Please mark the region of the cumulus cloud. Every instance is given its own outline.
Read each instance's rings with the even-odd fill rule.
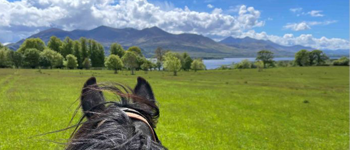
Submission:
[[[5,0],[0,0],[0,16],[2,21],[0,23],[0,31],[15,31],[14,28],[24,27],[33,29],[37,29],[55,27],[67,30],[80,29],[90,29],[101,25],[105,25],[118,28],[130,27],[138,29],[142,29],[148,27],[157,26],[171,33],[196,33],[206,35],[218,35],[227,36],[236,32],[257,27],[263,26],[264,22],[259,20],[260,16],[260,12],[252,7],[242,5],[238,14],[233,15],[223,14],[221,8],[215,8],[211,13],[192,11],[188,7],[182,8],[172,8],[172,3],[164,3],[168,8],[164,9],[157,5],[150,3],[146,0],[121,0],[117,3],[112,0],[98,0],[94,1],[78,0],[73,1],[69,0],[25,0],[13,2],[9,2]]]
[[[290,29],[294,31],[299,31],[311,29],[310,25],[311,26],[320,25],[327,25],[332,24],[338,22],[335,20],[330,20],[326,21],[320,22],[315,21],[311,22],[305,22],[305,21],[298,23],[289,23],[283,27],[286,29]]]
[[[311,29],[307,23],[305,22],[302,22],[298,23],[291,23],[284,26],[284,28],[289,29],[296,31],[299,31]]]
[[[295,36],[291,33],[283,35],[284,36],[269,35],[265,32],[262,32],[258,33],[253,30],[249,30],[249,31],[236,36],[241,38],[245,37],[249,37],[262,40],[269,40],[276,43],[287,46],[298,45],[299,45],[320,49],[329,49],[333,50],[340,49],[349,49],[349,41],[344,39],[338,38],[328,38],[324,37],[318,38],[313,37],[311,34],[302,34],[299,36]]]
[[[209,8],[213,8],[214,6],[210,4],[208,4],[207,7]]]
[[[313,17],[323,17],[324,15],[320,13],[323,11],[317,10],[312,10],[312,11],[305,13]]]

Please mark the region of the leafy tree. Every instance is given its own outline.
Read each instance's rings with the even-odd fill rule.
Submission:
[[[309,60],[310,62],[309,55],[310,55],[308,51],[306,50],[302,50],[298,51],[295,55],[295,63],[300,66],[305,66],[309,65]]]
[[[73,44],[73,53],[76,58],[77,58],[78,68],[82,68],[82,55],[80,45],[82,45],[78,42],[80,41],[74,41]]]
[[[339,59],[334,61],[333,64],[333,65],[338,66],[349,66],[349,58],[348,58],[344,56],[340,58]]]
[[[81,56],[81,61],[85,59],[85,58],[89,58],[88,51],[87,43],[87,39],[83,37],[81,39],[80,37],[80,42]]]
[[[107,59],[105,63],[105,66],[109,69],[113,69],[115,74],[117,74],[117,70],[123,69],[122,68],[124,65],[120,57],[117,55],[111,54],[113,55],[110,55]]]
[[[91,61],[93,67],[103,67],[104,65],[104,60],[105,58],[104,53],[104,49],[102,45],[93,40],[92,39],[91,48],[91,53],[90,57]]]
[[[2,45],[1,41],[0,44],[0,49],[1,49],[5,46],[3,45]]]
[[[251,68],[251,64],[249,60],[247,59],[242,60],[241,62],[234,64],[234,69],[246,69]]]
[[[146,75],[148,71],[152,66],[152,62],[148,60],[147,60],[141,65],[141,69],[145,71]]]
[[[329,59],[327,55],[320,50],[314,50],[310,52],[309,55],[309,64],[312,65],[323,65],[327,59]]]
[[[65,57],[69,54],[73,54],[74,45],[74,41],[72,40],[68,37],[67,36],[64,40],[64,41],[61,47],[61,54],[64,58]]]
[[[182,57],[183,57],[183,62],[182,66],[183,70],[187,71],[187,70],[191,69],[191,65],[193,61],[191,57],[185,52]]]
[[[157,67],[159,72],[162,66],[162,62],[161,61],[157,61],[156,64],[156,69]]]
[[[117,43],[113,43],[110,48],[110,54],[113,55],[111,54],[117,55],[121,58],[122,56],[123,58],[123,56],[125,52],[125,51],[121,45]]]
[[[134,75],[134,70],[137,66],[138,68],[137,60],[137,56],[134,52],[128,51],[127,51],[122,58],[123,64],[124,62],[125,67],[131,70],[131,74]]]
[[[91,62],[89,58],[85,58],[85,59],[82,64],[83,66],[83,68],[88,69],[91,67]]]
[[[17,51],[13,53],[12,58],[12,62],[15,67],[18,68],[23,65],[23,61],[24,57],[20,52]]]
[[[23,55],[25,52],[25,50],[33,48],[40,51],[43,51],[45,47],[45,43],[39,38],[30,38],[25,40],[17,51],[21,52]]]
[[[0,68],[5,68],[9,66],[9,65],[8,50],[4,48],[0,48]]]
[[[57,51],[55,52],[60,52],[60,48],[62,45],[63,44],[61,40],[55,36],[51,36],[47,46],[52,50]]]
[[[257,55],[256,60],[260,61],[259,60],[263,62],[264,66],[264,68],[266,68],[266,64],[274,63],[273,62],[273,57],[274,59],[273,52],[266,50],[262,50],[258,52]]]
[[[263,71],[264,65],[263,61],[257,61],[254,63],[258,70],[258,72],[259,72]]]
[[[155,51],[155,58],[158,60],[156,61],[163,62],[164,58],[163,57],[165,53],[164,49],[163,51],[161,47],[157,47],[157,49]]]
[[[34,48],[29,48],[25,50],[24,51],[24,60],[25,66],[32,68],[36,68],[39,64],[40,58],[40,51]]]
[[[136,46],[131,46],[133,47],[128,47],[130,48],[126,51],[130,51],[133,52],[138,56],[143,57],[143,55],[140,48]]]
[[[53,50],[46,48],[45,50],[40,53],[40,66],[41,66],[45,68],[59,68],[63,66],[63,56],[59,53]]]
[[[177,76],[177,72],[180,71],[181,67],[181,63],[180,59],[176,57],[176,54],[172,52],[167,52],[164,57],[164,67],[166,70],[174,72],[174,76]]]
[[[74,55],[70,54],[66,56],[66,61],[67,59],[66,66],[67,68],[72,69],[76,68],[78,65],[77,59]]]
[[[203,59],[195,59],[191,64],[191,69],[195,71],[196,73],[197,71],[198,70],[204,70],[205,68],[205,66],[202,60]]]

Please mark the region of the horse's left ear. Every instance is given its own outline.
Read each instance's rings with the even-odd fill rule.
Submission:
[[[105,109],[105,105],[101,104],[105,102],[103,94],[100,90],[96,82],[96,78],[94,77],[90,77],[86,82],[82,90],[81,100],[81,104],[83,111],[87,117],[88,119],[92,117],[95,112],[99,112],[104,110]]]
[[[144,98],[152,102],[156,102],[155,101],[154,95],[152,89],[150,85],[144,78],[140,77],[138,77],[137,80],[137,84],[134,89],[136,95],[142,98]]]

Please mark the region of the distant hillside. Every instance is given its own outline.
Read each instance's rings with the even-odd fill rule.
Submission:
[[[242,56],[246,56],[246,53],[241,53],[238,49],[224,45],[225,44],[218,43],[211,39],[201,35],[191,34],[171,34],[160,29],[156,27],[146,28],[142,30],[138,30],[131,28],[118,29],[104,26],[101,26],[91,30],[80,30],[66,31],[59,29],[54,28],[42,31],[29,37],[30,38],[40,38],[46,43],[48,42],[51,36],[56,36],[62,40],[67,36],[75,40],[79,39],[80,37],[84,37],[96,40],[97,41],[104,45],[107,55],[109,52],[109,47],[111,43],[116,42],[122,45],[126,49],[131,46],[139,46],[147,57],[151,57],[154,55],[154,51],[157,47],[161,47],[164,49],[169,49],[173,51],[182,52],[188,52],[192,56],[196,57],[217,58],[227,57]],[[9,45],[10,48],[16,50],[22,44],[24,40],[19,41],[19,42]]]
[[[283,46],[269,41],[253,39],[248,37],[244,38],[237,38],[229,37],[219,42],[217,42],[207,37],[201,35],[184,33],[185,34],[171,34],[157,27],[147,28],[140,30],[129,28],[125,28],[121,29],[104,26],[101,26],[91,30],[80,30],[66,31],[55,28],[48,29],[40,32],[27,38],[41,38],[46,43],[48,42],[51,36],[56,36],[62,40],[67,36],[75,40],[79,39],[80,37],[84,37],[96,40],[105,47],[105,52],[108,56],[110,44],[115,42],[121,44],[126,49],[131,46],[139,46],[142,50],[146,57],[152,57],[154,54],[154,50],[158,47],[162,47],[163,49],[167,49],[178,52],[188,52],[192,57],[211,58],[238,57],[252,57],[256,56],[256,52],[263,49],[272,50],[275,54],[275,56],[294,56],[295,52],[301,49],[305,49],[312,50],[313,48],[298,45],[292,46]],[[7,46],[16,51],[25,39],[9,45]],[[336,55],[346,55],[345,50],[341,51],[326,51],[329,53]]]
[[[314,50],[316,48],[307,47],[299,45],[290,46],[286,46],[280,45],[268,40],[259,40],[248,37],[242,38],[238,38],[228,37],[219,42],[228,46],[236,48],[242,51],[244,51],[255,56],[254,54],[259,51],[263,49],[269,50],[273,52],[274,52],[275,56],[294,56],[294,54],[298,51],[302,49],[310,50]],[[349,55],[349,50],[323,50],[327,55],[332,56],[340,56]]]

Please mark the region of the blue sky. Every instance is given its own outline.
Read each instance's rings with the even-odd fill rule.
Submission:
[[[0,0],[0,31],[0,43],[14,42],[27,37],[42,30],[54,27],[66,30],[83,29],[91,29],[101,25],[105,25],[117,28],[121,28],[130,27],[140,29],[157,26],[164,30],[175,34],[184,33],[188,33],[201,34],[217,40],[230,36],[241,38],[248,36],[253,38],[272,41],[282,45],[301,45],[324,49],[349,49],[349,1],[345,0],[262,0],[174,0],[163,1],[159,0],[98,0],[94,1],[70,0],[24,0],[14,1]]]

